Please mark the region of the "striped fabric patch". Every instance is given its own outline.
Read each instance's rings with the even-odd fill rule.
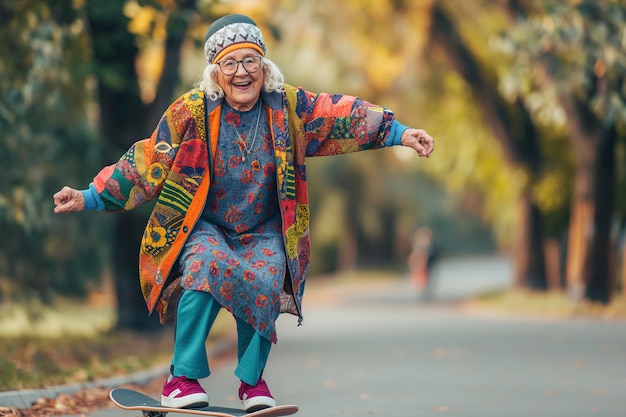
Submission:
[[[158,202],[177,211],[186,212],[191,203],[193,196],[189,192],[179,185],[173,182],[168,180],[163,187]]]

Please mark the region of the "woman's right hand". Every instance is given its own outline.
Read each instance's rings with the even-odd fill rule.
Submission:
[[[62,213],[83,211],[85,207],[85,202],[82,193],[78,190],[65,186],[58,192],[53,195],[54,205],[54,213],[58,214]]]

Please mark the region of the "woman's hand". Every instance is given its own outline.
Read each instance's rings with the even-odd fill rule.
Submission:
[[[82,193],[78,190],[65,186],[58,192],[54,194],[53,198],[55,207],[54,209],[54,213],[58,214],[62,213],[83,211],[85,207],[85,202]]]
[[[415,129],[409,128],[404,131],[401,138],[401,145],[413,148],[418,154],[420,156],[425,157],[429,157],[434,149],[434,140],[425,130],[419,129]]]

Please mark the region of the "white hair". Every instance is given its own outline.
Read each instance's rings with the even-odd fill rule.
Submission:
[[[221,71],[218,64],[208,64],[204,70],[200,80],[197,84],[198,88],[202,89],[205,93],[206,97],[211,100],[216,100],[224,96],[224,91],[218,84],[216,80],[217,75],[217,71]],[[284,89],[284,77],[277,65],[270,60],[262,57],[262,68],[264,71],[264,79],[263,90],[268,93],[275,92],[282,92]]]

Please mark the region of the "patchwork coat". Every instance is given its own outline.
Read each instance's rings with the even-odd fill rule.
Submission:
[[[194,89],[181,96],[168,107],[151,136],[132,145],[116,164],[103,168],[92,182],[104,204],[104,211],[130,210],[152,199],[157,199],[142,238],[139,257],[139,272],[141,287],[149,312],[159,311],[162,324],[172,322],[181,288],[177,280],[179,273],[177,261],[182,248],[204,208],[211,180],[211,157],[215,152],[219,136],[220,111],[223,99],[213,101],[206,98],[202,90]],[[305,157],[334,155],[384,147],[394,119],[393,112],[351,96],[312,93],[286,84],[284,92],[262,93],[274,144],[277,173],[277,186],[287,264],[287,271],[281,296],[281,311],[297,315],[302,320],[301,304],[307,272],[310,264],[309,213]]]

